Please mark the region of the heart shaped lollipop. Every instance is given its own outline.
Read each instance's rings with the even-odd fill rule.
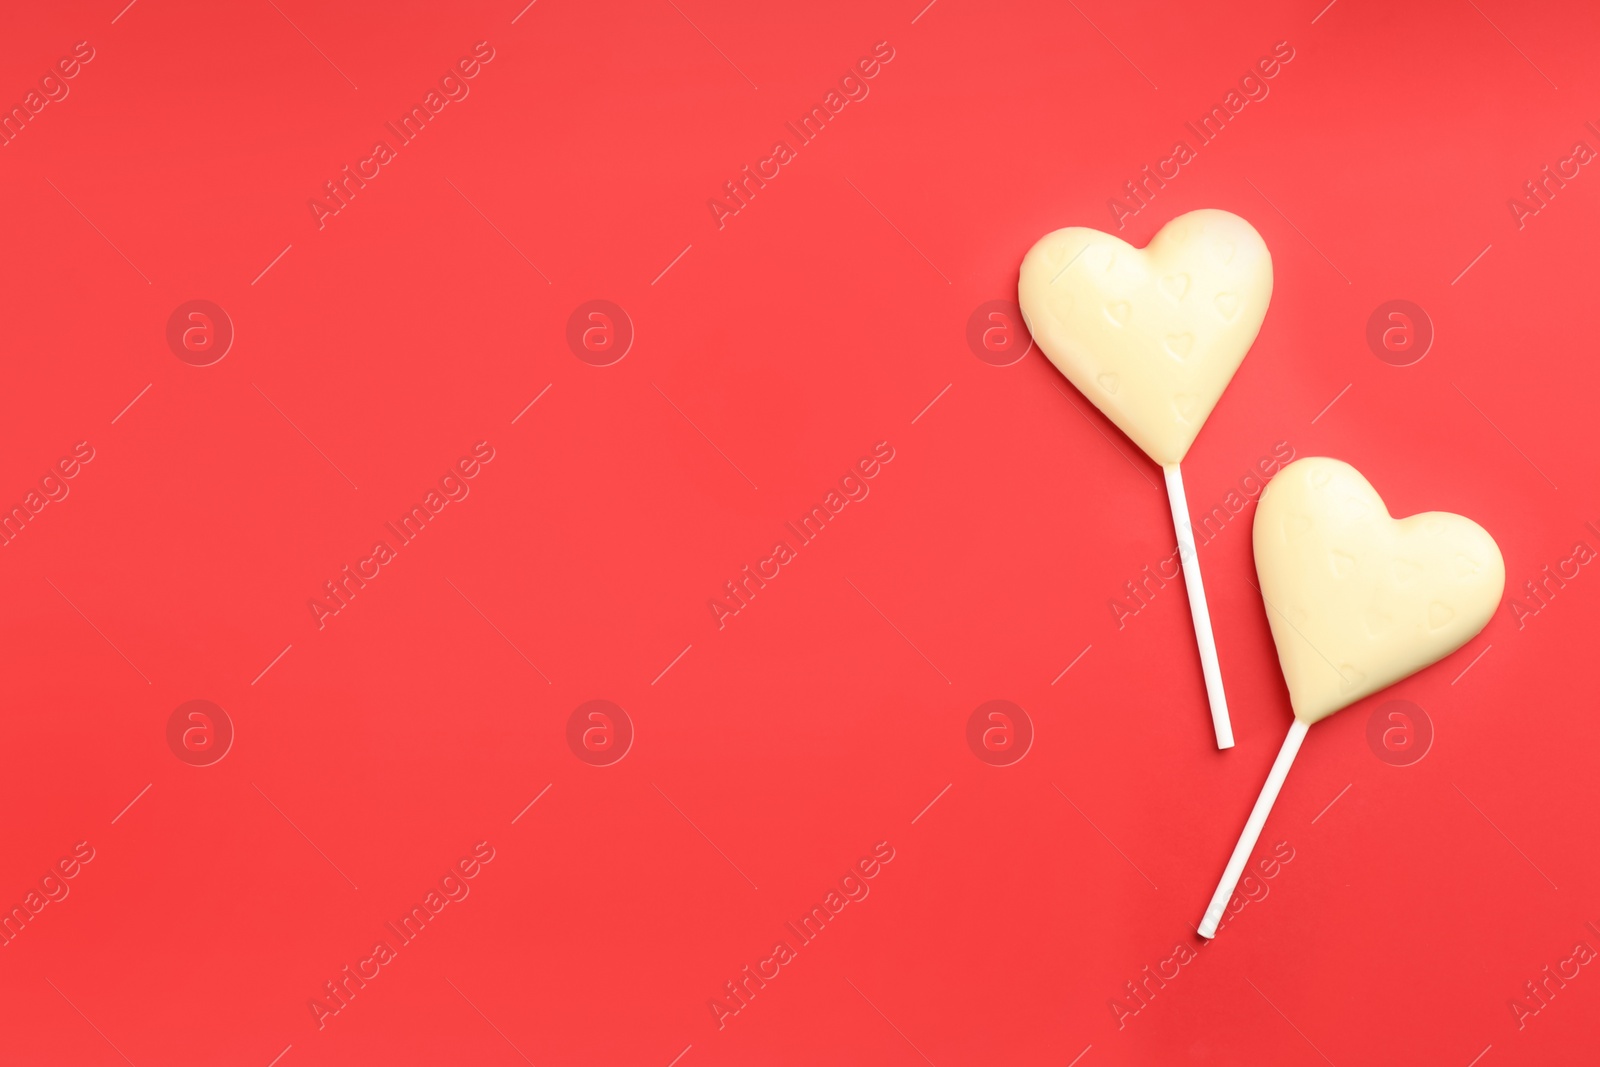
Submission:
[[[1031,333],[1053,364],[1134,442],[1163,467],[1219,748],[1232,747],[1232,734],[1179,466],[1258,334],[1270,300],[1273,278],[1270,252],[1251,224],[1228,212],[1207,209],[1173,218],[1142,250],[1101,231],[1079,227],[1057,230],[1040,239],[1026,255],[1020,271],[1019,304]]]
[[[1262,493],[1254,523],[1254,549],[1261,589],[1295,719],[1198,930],[1203,937],[1212,937],[1309,726],[1341,709],[1450,655],[1482,630],[1498,605],[1504,586],[1504,562],[1494,539],[1477,523],[1452,513],[1431,512],[1395,520],[1369,482],[1349,464],[1329,458],[1306,458],[1285,466]]]

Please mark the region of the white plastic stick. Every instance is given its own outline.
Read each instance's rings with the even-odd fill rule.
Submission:
[[[1219,749],[1232,748],[1234,743],[1218,657],[1201,575],[1191,522],[1179,464],[1164,466],[1165,477],[1194,628],[1196,633],[1204,678]]]
[[[1208,939],[1214,937],[1225,910],[1255,846],[1283,783],[1310,726],[1297,718],[1292,725],[1253,808],[1198,929],[1199,934]]]

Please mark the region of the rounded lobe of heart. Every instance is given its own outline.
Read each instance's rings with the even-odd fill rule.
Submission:
[[[1304,457],[1279,471],[1262,494],[1254,522],[1253,542],[1260,587],[1296,719],[1311,724],[1446,657],[1479,633],[1492,616],[1504,590],[1504,561],[1494,540],[1478,523],[1448,512],[1429,512],[1398,520],[1391,517],[1378,493],[1356,469],[1340,460]]]
[[[1257,336],[1272,293],[1271,255],[1259,234],[1244,218],[1207,208],[1181,215],[1164,226],[1143,250],[1112,235],[1081,226],[1057,230],[1040,239],[1025,256],[1019,277],[1019,303],[1033,338],[1057,368],[1151,458],[1166,466],[1182,460]]]

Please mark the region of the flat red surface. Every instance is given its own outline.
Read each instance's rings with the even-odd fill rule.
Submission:
[[[1600,12],[1580,3],[1049,4],[729,4],[703,0],[347,5],[102,0],[8,8],[0,38],[0,99],[26,115],[0,154],[4,225],[0,503],[24,509],[1,553],[0,900],[12,916],[0,957],[0,1060],[8,1064],[1056,1064],[1557,1064],[1591,1057],[1600,1027],[1595,681],[1600,509],[1592,323],[1600,176],[1592,171]],[[1111,603],[1174,543],[1159,473],[1034,351],[1003,368],[977,358],[966,331],[980,304],[1013,298],[1022,253],[1052,227],[1116,225],[1107,201],[1186,139],[1196,154],[1119,232],[1138,245],[1179,212],[1217,206],[1251,219],[1273,249],[1277,291],[1259,339],[1184,465],[1196,518],[1222,504],[1226,521],[1201,554],[1239,746],[1215,751],[1185,597],[1177,581],[1118,613]],[[1250,558],[1250,504],[1231,514],[1228,494],[1274,454],[1339,456],[1363,470],[1397,514],[1452,509],[1482,522],[1505,552],[1508,602],[1462,652],[1315,728],[1261,841],[1267,867],[1214,944],[1192,932],[1290,718]],[[1396,367],[1368,347],[1368,317],[1395,298],[1423,308],[1435,337],[1421,361]],[[968,744],[968,719],[991,699],[1024,708],[1032,747],[1009,767],[986,764]],[[235,334],[221,361],[196,367],[167,343],[168,318],[193,299],[222,308]],[[592,299],[620,307],[633,336],[621,361],[575,355],[568,320]],[[1188,130],[1282,42],[1292,56],[1208,145]],[[788,530],[877,448],[883,461],[812,544]],[[811,144],[789,130],[877,48],[880,62]],[[479,61],[409,144],[389,130],[478,45]],[[720,627],[710,603],[747,565],[778,572]],[[746,165],[777,173],[733,214],[707,206]],[[842,885],[854,896],[810,942],[790,928]],[[1389,700],[1409,700],[1420,762],[1385,727]],[[389,529],[433,491],[440,509],[411,544]],[[319,213],[308,205],[348,165],[370,179]],[[370,578],[340,605],[323,588],[350,565]],[[429,920],[409,943],[392,929],[416,904]],[[591,699],[621,707],[606,720],[571,717]],[[195,699],[223,709],[205,721],[174,713]]]

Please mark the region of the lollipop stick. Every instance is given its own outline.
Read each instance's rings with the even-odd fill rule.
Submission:
[[[1310,726],[1297,718],[1292,725],[1253,808],[1198,929],[1200,935],[1209,939],[1213,937],[1258,839],[1282,785]]]
[[[1194,628],[1196,633],[1204,678],[1219,749],[1231,748],[1234,743],[1219,663],[1179,464],[1164,467],[1165,477]]]

